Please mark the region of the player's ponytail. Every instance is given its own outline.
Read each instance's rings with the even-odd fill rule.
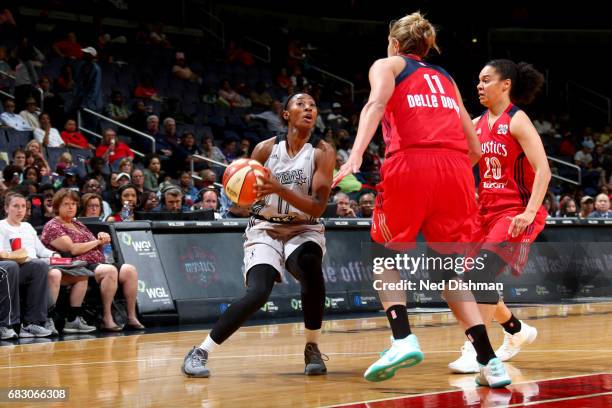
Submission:
[[[424,58],[432,48],[440,52],[436,42],[436,31],[433,25],[419,12],[415,12],[405,16],[398,20],[391,21],[389,28],[389,36],[399,41],[399,51],[404,54],[413,54]]]
[[[510,79],[511,83],[510,94],[510,98],[513,103],[525,105],[531,103],[537,94],[541,89],[545,80],[544,76],[531,65],[525,62],[521,62],[517,64],[510,60],[504,59],[497,59],[489,62],[485,65],[492,66],[500,76],[500,80]]]

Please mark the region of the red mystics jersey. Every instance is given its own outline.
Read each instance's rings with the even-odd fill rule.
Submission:
[[[411,148],[439,148],[456,150],[467,153],[467,141],[461,125],[459,108],[453,80],[449,74],[441,68],[424,62],[414,55],[402,56],[407,64],[395,80],[395,90],[386,107],[382,123],[387,156],[404,149]]]
[[[530,198],[535,175],[534,171],[526,157],[522,148],[516,139],[510,134],[510,123],[512,118],[520,109],[511,103],[490,128],[488,122],[489,115],[488,111],[481,116],[476,126],[476,132],[479,138],[483,155],[479,162],[480,181],[478,190],[479,198],[479,205],[481,213],[486,212],[496,212],[500,210],[519,207],[526,207]]]

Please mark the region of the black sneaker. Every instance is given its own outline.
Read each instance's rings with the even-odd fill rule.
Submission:
[[[202,349],[194,347],[186,356],[184,360],[183,364],[181,368],[184,374],[190,377],[199,377],[206,378],[210,376],[210,371],[206,366],[208,358],[208,352]]]
[[[320,352],[316,343],[307,343],[305,347],[304,353],[305,359],[305,368],[304,375],[321,375],[326,374],[327,370],[324,361],[329,360],[328,356]]]

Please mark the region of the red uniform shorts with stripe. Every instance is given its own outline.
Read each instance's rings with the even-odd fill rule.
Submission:
[[[422,232],[428,243],[459,243],[468,242],[471,238],[477,210],[475,198],[475,183],[469,160],[466,154],[454,150],[438,149],[408,149],[397,153],[386,159],[381,170],[381,181],[377,187],[378,193],[372,221],[371,236],[374,241],[380,243],[391,249],[406,250],[413,248],[418,233]],[[448,245],[435,246],[429,245],[440,253],[450,253],[457,252]]]
[[[497,211],[480,212],[474,233],[473,242],[478,244],[481,249],[488,250],[495,253],[501,257],[511,269],[514,275],[519,275],[527,262],[529,253],[530,245],[537,237],[544,228],[547,215],[547,213],[544,207],[540,207],[531,225],[526,228],[523,233],[516,237],[512,237],[508,232],[513,217],[524,212],[525,207],[516,207]]]

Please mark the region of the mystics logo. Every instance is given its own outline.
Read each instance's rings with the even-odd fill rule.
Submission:
[[[179,259],[184,266],[184,271],[188,282],[204,288],[208,287],[216,282],[220,281],[220,278],[216,268],[217,260],[216,254],[198,247],[194,246],[188,248],[183,255],[179,256]]]

